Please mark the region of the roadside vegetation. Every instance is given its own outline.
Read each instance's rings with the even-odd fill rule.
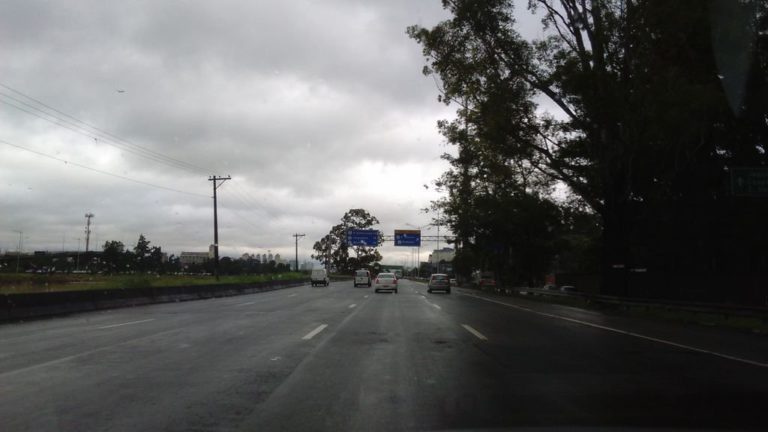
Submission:
[[[227,285],[250,284],[278,280],[301,280],[306,279],[306,275],[302,273],[292,272],[274,274],[228,275],[221,276],[218,281],[211,275],[181,275],[135,274],[105,275],[93,274],[0,274],[0,294],[12,294],[90,290],[131,289],[154,287],[184,286],[197,285]]]
[[[424,49],[425,72],[439,85],[438,101],[457,108],[455,119],[441,121],[438,127],[453,150],[444,156],[451,166],[435,184],[448,195],[433,204],[434,223],[448,226],[457,239],[454,269],[466,279],[474,269],[493,271],[503,285],[542,285],[547,273],[600,273],[602,294],[765,304],[768,202],[763,186],[768,170],[768,3],[762,1],[619,1],[531,0],[527,6],[543,19],[537,41],[525,38],[516,20],[518,2],[507,0],[455,0],[442,2],[451,17],[431,28],[411,26],[407,33]]]

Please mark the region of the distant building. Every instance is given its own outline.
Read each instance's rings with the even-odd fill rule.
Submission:
[[[435,265],[435,266],[442,261],[447,263],[452,262],[455,256],[455,249],[446,247],[438,250],[434,250],[431,255],[430,253],[429,260],[430,264]]]
[[[304,261],[300,266],[300,270],[304,271],[305,270],[312,270],[314,267],[314,263],[309,261]]]
[[[179,262],[183,265],[201,264],[212,258],[210,253],[206,252],[182,252],[179,256]]]
[[[268,263],[267,256],[266,254],[262,254],[261,256],[261,260],[260,260],[262,264],[264,264]]]
[[[276,264],[282,264],[283,262],[283,261],[280,254],[276,254],[274,257]]]

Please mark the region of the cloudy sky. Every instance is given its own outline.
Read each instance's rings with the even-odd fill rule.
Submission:
[[[91,245],[98,250],[106,240],[120,240],[132,248],[140,232],[167,252],[204,251],[213,240],[211,175],[232,175],[218,190],[221,255],[268,252],[293,256],[293,232],[308,235],[299,242],[300,261],[308,258],[313,244],[350,208],[365,208],[382,221],[377,228],[390,235],[397,228],[428,224],[431,216],[419,211],[439,196],[429,185],[448,167],[439,155],[450,150],[436,130],[437,119],[451,118],[454,108],[437,103],[435,81],[420,74],[424,63],[420,47],[405,35],[407,25],[431,26],[448,17],[438,0],[317,0],[273,1],[232,0],[206,1],[45,1],[21,0],[0,3],[0,251],[16,251],[21,230],[25,250],[73,250],[84,247],[85,212],[95,213]],[[386,263],[411,262],[411,249],[382,247]],[[424,244],[422,259],[433,245]]]

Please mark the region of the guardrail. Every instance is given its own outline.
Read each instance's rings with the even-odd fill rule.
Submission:
[[[617,306],[627,309],[631,308],[660,309],[668,311],[681,311],[696,314],[703,314],[720,315],[727,319],[731,317],[742,317],[759,318],[768,323],[768,307],[752,307],[740,305],[711,303],[639,298],[632,298],[586,293],[576,291],[568,292],[535,288],[519,287],[508,289],[496,289],[497,292],[503,292],[509,294],[545,296],[568,298],[576,298],[592,304],[603,304]]]
[[[20,294],[0,294],[0,321],[15,320],[38,317],[151,304],[194,300],[256,293],[303,285],[308,280],[277,280],[248,284],[226,285],[202,285],[121,289],[91,290]]]

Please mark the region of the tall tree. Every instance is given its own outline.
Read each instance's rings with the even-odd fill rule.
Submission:
[[[116,273],[125,270],[124,267],[126,261],[124,244],[119,241],[113,240],[105,242],[103,247],[102,260],[107,272],[112,273]]]
[[[372,247],[356,245],[349,245],[347,241],[347,232],[352,229],[368,229],[379,223],[378,219],[363,209],[351,209],[342,216],[340,223],[332,227],[329,233],[313,245],[315,252],[312,257],[342,273],[349,273],[358,268],[366,267],[383,258],[376,248],[383,242],[380,235],[377,246]],[[350,247],[356,256],[350,257],[349,252]]]
[[[728,255],[717,245],[730,235],[722,231],[728,181],[732,165],[765,165],[765,98],[745,98],[740,110],[731,110],[722,85],[740,81],[718,66],[716,43],[727,32],[717,28],[744,28],[745,37],[731,45],[731,52],[746,53],[749,75],[739,84],[765,93],[765,3],[685,0],[671,2],[656,0],[531,0],[528,7],[542,15],[543,39],[524,40],[516,30],[512,0],[443,0],[452,18],[431,29],[411,27],[408,34],[422,44],[429,64],[424,72],[438,74],[443,84],[442,102],[459,104],[457,122],[440,124],[445,136],[460,147],[451,185],[463,197],[477,196],[473,179],[488,184],[482,174],[494,168],[488,155],[502,159],[497,168],[516,167],[517,183],[529,169],[565,185],[601,217],[604,290],[622,293],[626,268],[651,266],[662,273],[666,262]],[[558,108],[553,115],[539,109],[537,102],[545,99]],[[749,219],[757,238],[765,238],[765,229]],[[764,204],[750,204],[751,213],[766,215]],[[697,249],[702,232],[717,236]],[[744,119],[752,119],[755,133],[745,133]],[[462,211],[472,212],[471,206],[460,206]]]
[[[135,269],[138,271],[147,271],[151,264],[151,254],[150,241],[148,241],[142,233],[141,233],[133,250],[134,254]]]

